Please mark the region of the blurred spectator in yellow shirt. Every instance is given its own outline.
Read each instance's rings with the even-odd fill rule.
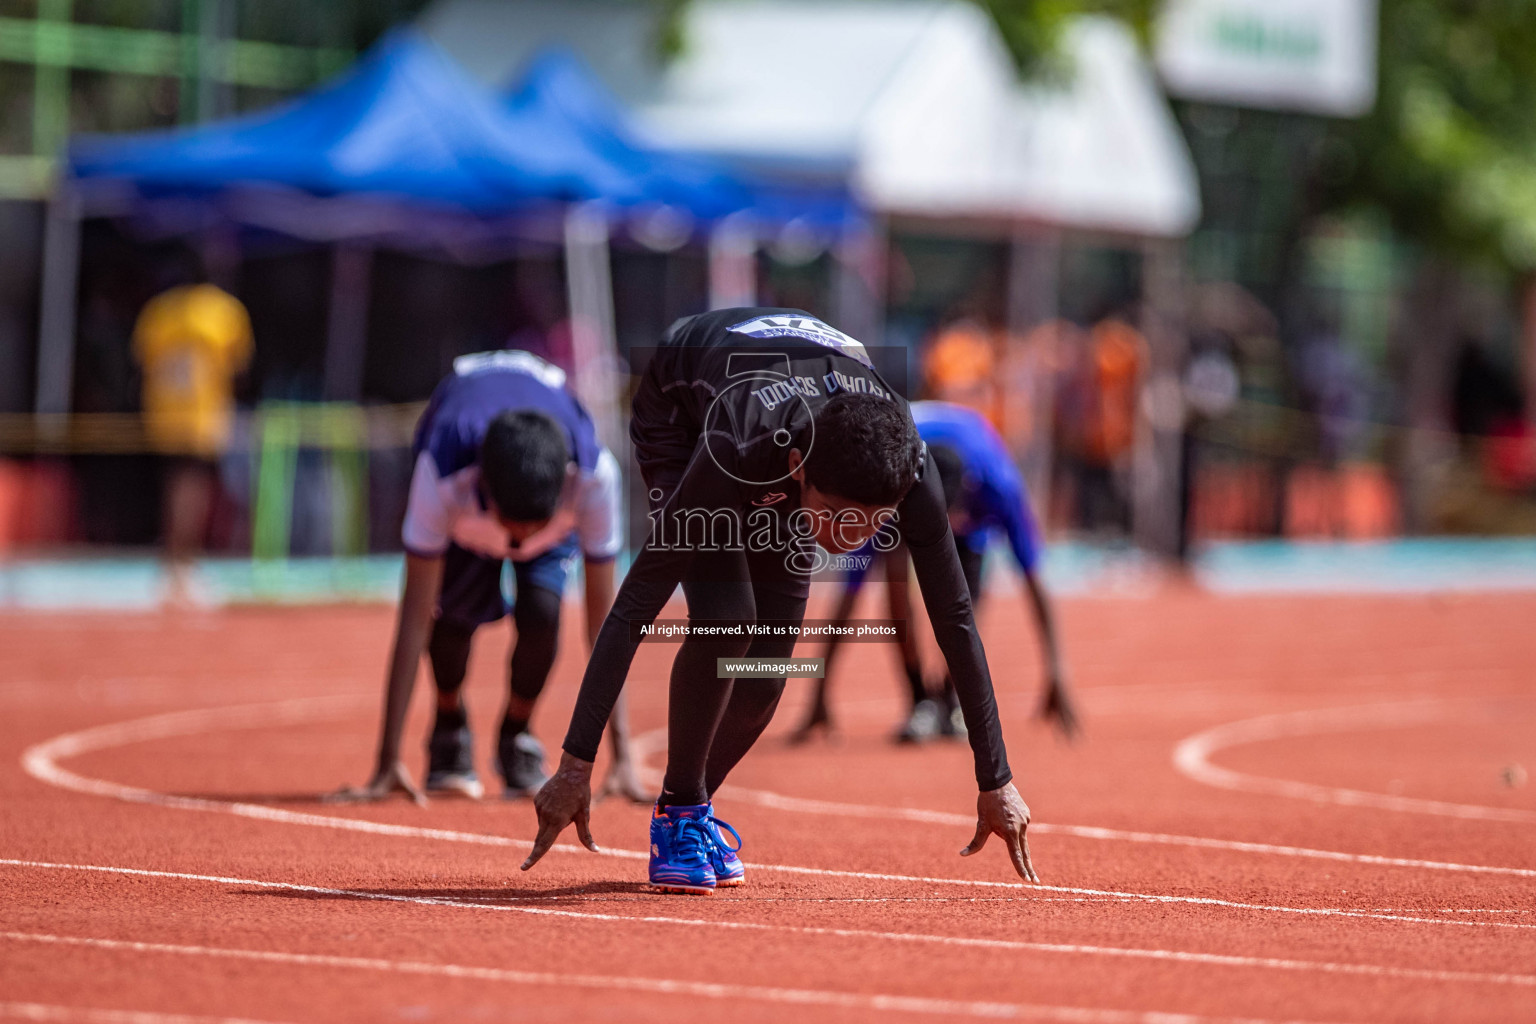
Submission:
[[[249,363],[254,346],[248,313],[239,300],[212,284],[177,286],[156,296],[142,309],[134,331],[133,352],[143,371],[143,412],[146,433],[152,447],[164,457],[163,503],[162,510],[166,552],[171,568],[172,600],[185,599],[189,561],[200,550],[208,525],[218,460],[229,443],[234,413],[233,382]]]

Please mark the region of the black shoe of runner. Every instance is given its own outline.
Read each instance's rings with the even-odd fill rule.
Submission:
[[[941,709],[940,734],[948,738],[963,739],[967,737],[968,732],[961,709],[957,706]]]
[[[455,793],[478,800],[483,794],[483,787],[473,765],[473,737],[467,723],[467,714],[461,709],[454,712],[439,711],[428,744],[428,770],[425,787],[428,792]]]
[[[501,735],[498,766],[506,784],[503,796],[508,800],[534,796],[548,779],[545,769],[545,752],[541,743],[530,733],[525,731],[512,735]]]
[[[929,699],[918,702],[913,708],[907,720],[893,738],[897,743],[920,743],[931,739],[940,733],[944,716],[943,708],[935,701]]]

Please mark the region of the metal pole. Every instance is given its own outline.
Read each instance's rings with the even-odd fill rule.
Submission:
[[[208,121],[228,114],[232,108],[227,64],[227,41],[234,31],[234,6],[227,0],[201,0],[197,12],[196,101],[196,116],[199,121]]]
[[[1053,428],[1058,352],[1054,351],[1062,332],[1036,331],[1057,318],[1061,241],[1059,233],[1052,231],[1036,235],[1016,232],[1010,241],[1006,332],[1007,346],[1003,368],[1006,375],[1003,432],[1010,442],[1021,435],[1029,438],[1021,451],[1015,450],[1038,523],[1047,523],[1053,468]],[[1009,399],[1016,392],[1028,403],[1023,413],[1028,422],[1017,422],[1007,414],[1014,404]],[[1033,337],[1035,344],[1026,348],[1025,339]]]
[[[606,210],[601,202],[575,204],[568,209],[564,226],[564,238],[569,320],[571,330],[575,393],[592,415],[599,438],[622,467],[630,466],[628,433],[624,426],[619,376],[619,357],[611,271],[611,235]],[[629,529],[628,502],[621,497],[620,521]]]
[[[709,239],[709,297],[711,309],[716,309],[755,305],[757,301],[757,243],[750,214],[736,213],[724,218],[716,224]]]
[[[837,328],[870,346],[879,346],[884,336],[886,265],[888,238],[884,221],[874,221],[849,230],[840,240],[835,252],[833,293],[833,314]]]
[[[356,402],[361,400],[365,365],[372,256],[372,249],[364,245],[342,242],[334,248],[329,320],[323,384],[325,398],[333,401]]]
[[[622,426],[616,375],[618,354],[610,262],[610,234],[606,212],[600,203],[584,203],[571,206],[565,218],[564,237],[568,302],[574,366],[574,391],[592,415],[602,442],[622,461],[628,436]]]
[[[74,368],[74,348],[82,207],[80,197],[66,179],[59,183],[47,209],[43,251],[35,408],[39,414],[65,414],[71,409]]]
[[[1132,509],[1133,533],[1139,545],[1152,553],[1174,558],[1178,543],[1180,449],[1185,416],[1182,386],[1182,372],[1187,346],[1184,299],[1182,244],[1170,240],[1147,241],[1143,248],[1143,330],[1150,350],[1150,366],[1141,391],[1138,437],[1133,455]]]

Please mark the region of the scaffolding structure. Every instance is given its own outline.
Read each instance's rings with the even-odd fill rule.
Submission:
[[[72,131],[131,130],[199,122],[250,109],[311,86],[347,66],[380,30],[415,13],[422,0],[330,0],[319,3],[267,0],[36,0],[30,16],[7,15],[8,4],[0,4],[0,94],[8,95],[7,117],[16,125],[30,119],[30,129],[0,135],[0,199],[42,199],[49,193],[59,153]]]

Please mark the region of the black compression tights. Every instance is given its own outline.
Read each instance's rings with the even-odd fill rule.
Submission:
[[[511,654],[510,689],[515,697],[532,703],[540,695],[553,665],[557,649],[561,600],[560,595],[540,587],[524,587],[518,593],[513,617],[516,628],[516,641]],[[463,684],[475,626],[439,619],[434,624],[428,645],[428,652],[437,689],[444,694],[456,694]]]
[[[668,760],[661,797],[663,806],[704,804],[769,725],[784,688],[784,680],[771,678],[717,679],[717,657],[790,657],[795,638],[707,640],[690,637],[681,645],[673,664],[670,682]],[[690,621],[725,620],[748,623],[770,619],[800,621],[805,613],[805,595],[791,595],[743,582],[684,582]]]

